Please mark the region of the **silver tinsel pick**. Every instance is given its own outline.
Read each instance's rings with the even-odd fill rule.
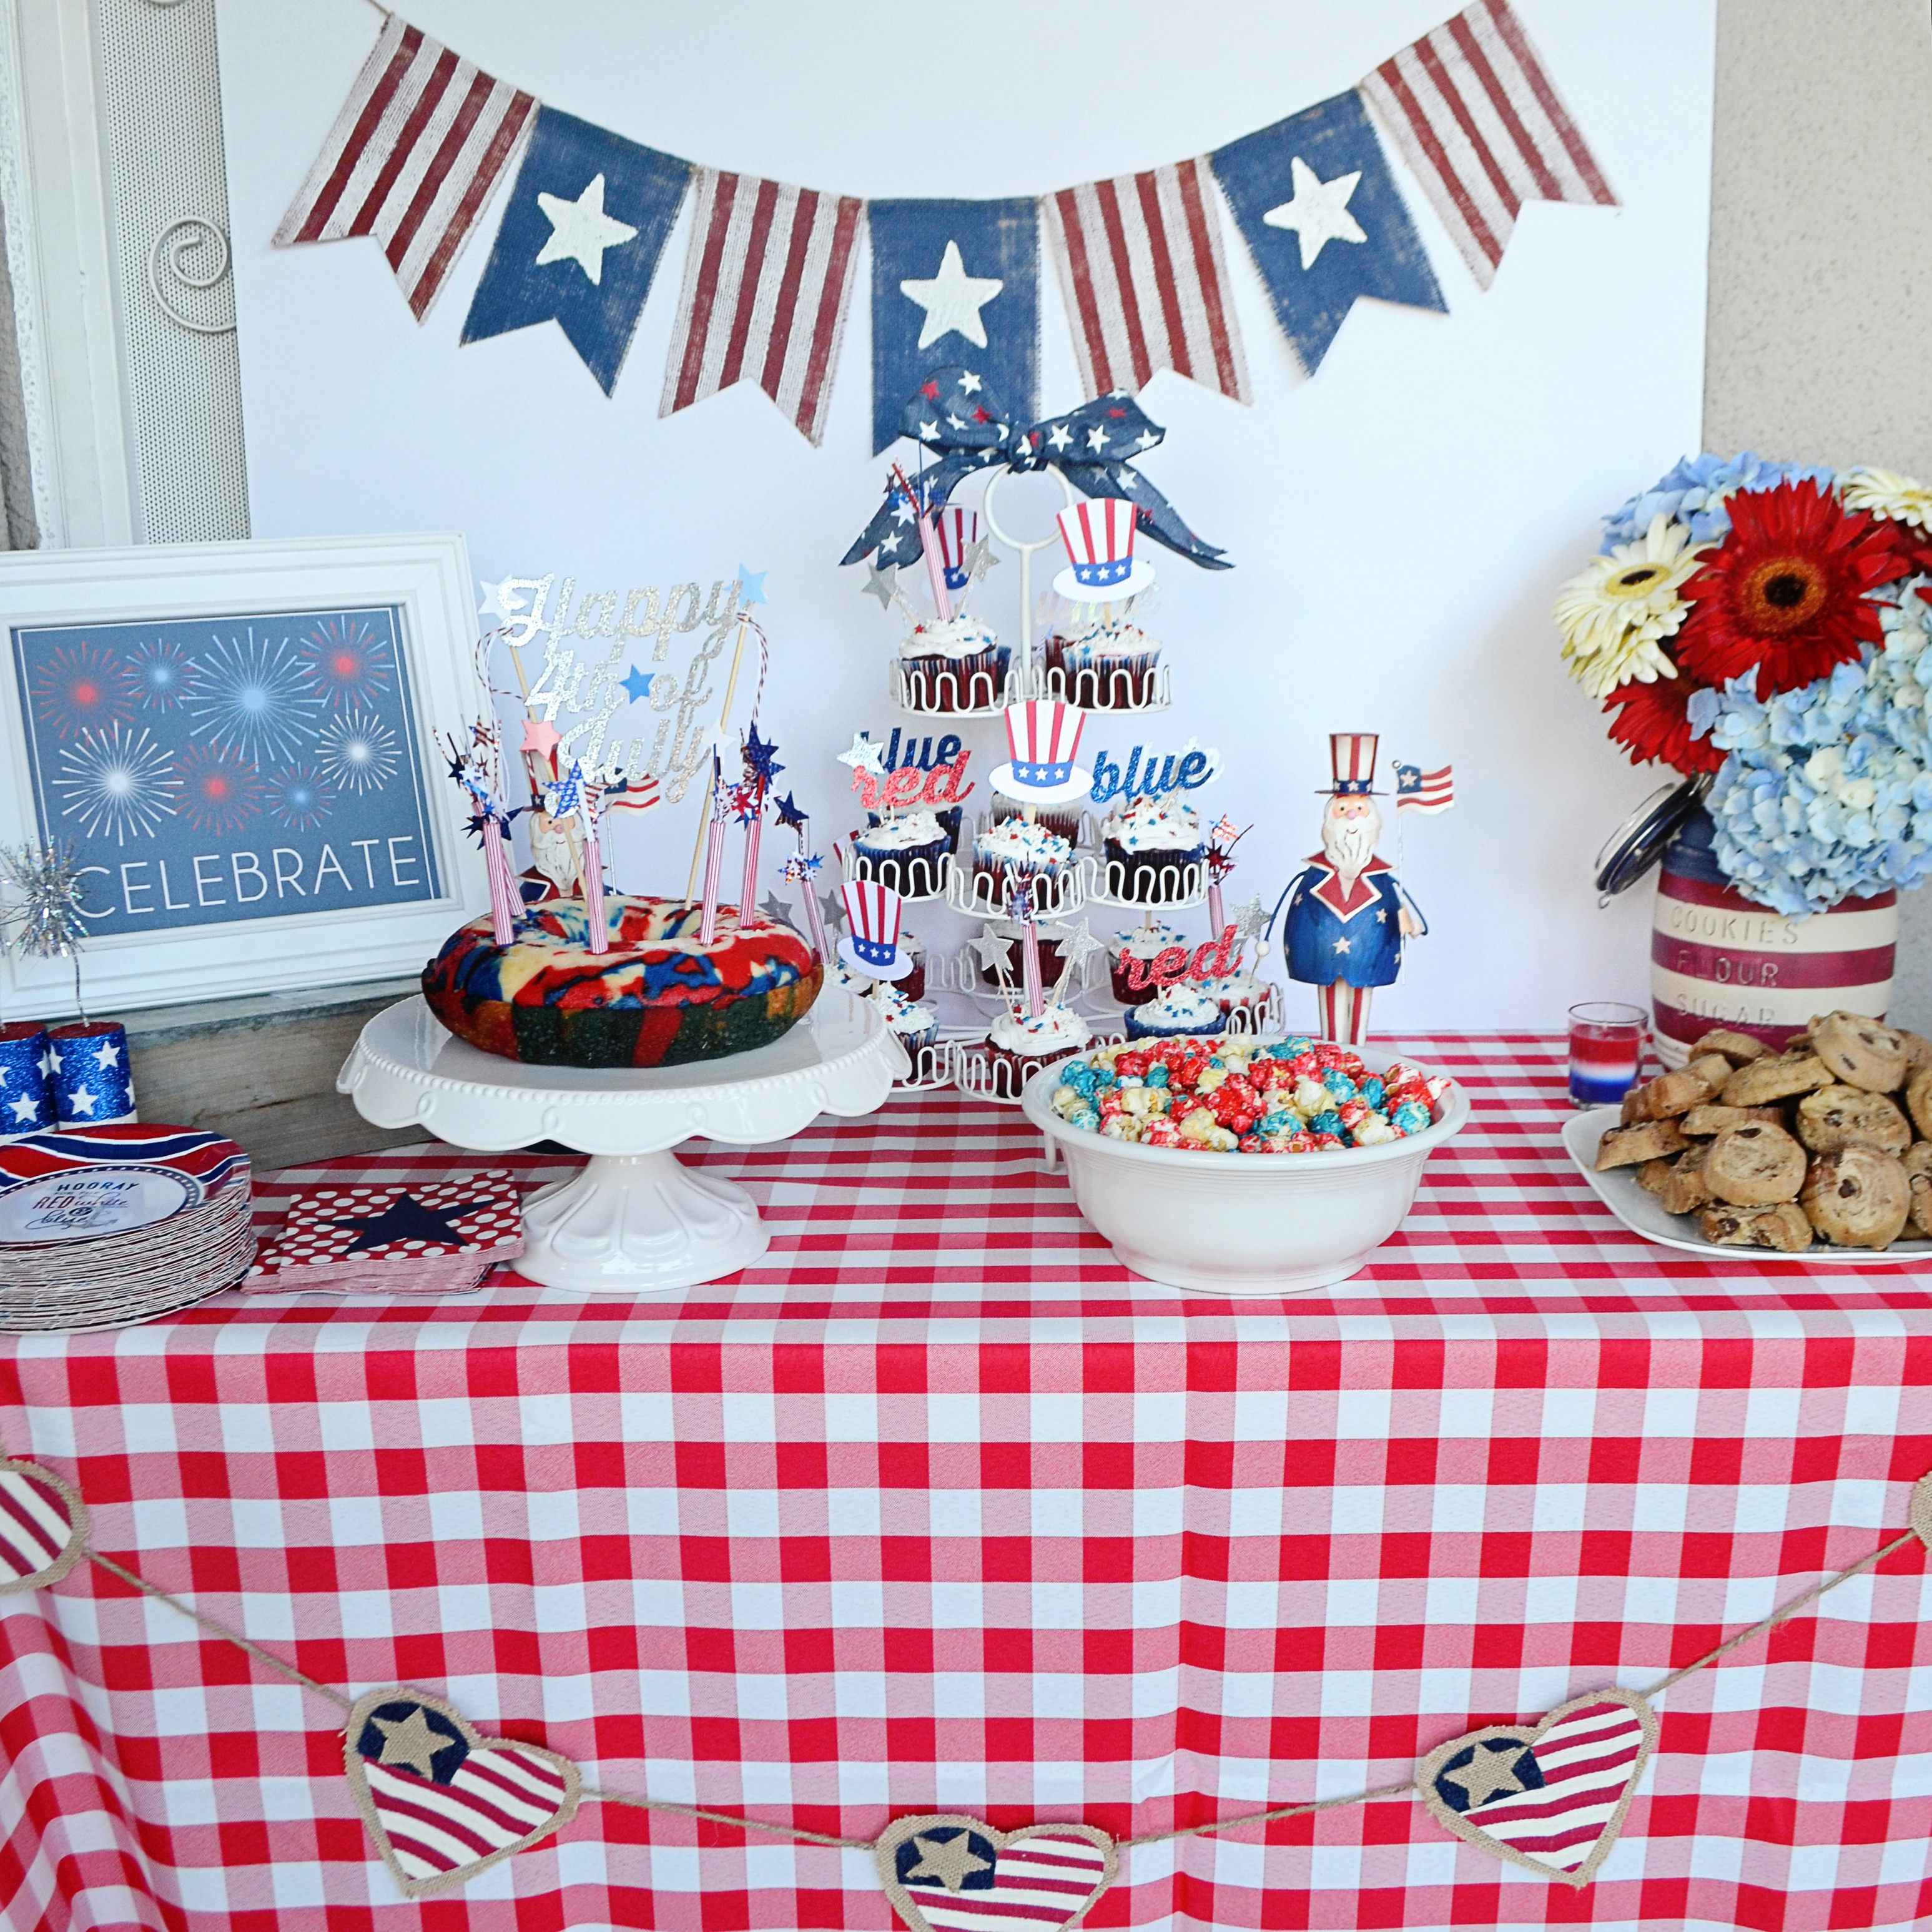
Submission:
[[[81,1006],[79,944],[89,935],[81,908],[81,874],[73,848],[57,844],[42,848],[24,844],[16,847],[0,847],[0,886],[18,897],[12,902],[0,901],[0,941],[18,955],[40,958],[73,957],[75,962],[76,1002]]]

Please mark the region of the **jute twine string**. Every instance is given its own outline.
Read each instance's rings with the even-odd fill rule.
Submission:
[[[1895,1552],[1922,1539],[1917,1528],[1909,1529],[1843,1570],[1819,1581],[1762,1618],[1661,1678],[1640,1695],[1651,1702],[1758,1637],[1773,1632],[1836,1588],[1870,1570]],[[186,1602],[90,1548],[86,1552],[92,1562],[285,1678],[348,1712],[354,1702],[337,1688],[325,1684]],[[1316,1801],[1298,1802],[1183,1827],[1122,1838],[1115,1841],[1121,1850],[1136,1849],[1267,1825],[1284,1820],[1412,1794],[1416,1788],[1413,1780],[1361,1792]],[[581,1787],[581,1798],[833,1849],[870,1851],[874,1840],[825,1834],[797,1826],[586,1786]]]

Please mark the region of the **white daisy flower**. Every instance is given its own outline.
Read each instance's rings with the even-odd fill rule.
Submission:
[[[1894,472],[1859,466],[1846,471],[1843,479],[1842,501],[1847,509],[1863,511],[1922,529],[1932,529],[1932,490],[1911,478]]]
[[[1676,669],[1659,641],[1676,633],[1688,614],[1678,590],[1697,568],[1706,545],[1692,544],[1689,528],[1659,513],[1641,539],[1618,545],[1607,555],[1594,557],[1584,571],[1562,587],[1552,612],[1564,640],[1563,656],[1589,696],[1600,699],[1631,680],[1646,682],[1676,676]]]

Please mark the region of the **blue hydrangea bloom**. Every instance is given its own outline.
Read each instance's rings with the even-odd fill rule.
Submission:
[[[1917,886],[1932,869],[1932,735],[1928,730],[1928,687],[1932,687],[1932,651],[1927,649],[1932,611],[1917,592],[1932,581],[1920,577],[1876,593],[1886,642],[1808,686],[1760,702],[1750,675],[1691,699],[1692,728],[1729,754],[1706,801],[1716,829],[1714,851],[1725,874],[1749,897],[1794,918],[1826,910],[1846,898]]]
[[[1599,554],[1608,554],[1616,545],[1640,538],[1659,513],[1688,525],[1695,542],[1714,542],[1728,533],[1732,524],[1722,499],[1735,490],[1769,489],[1784,482],[1812,480],[1832,486],[1836,473],[1829,469],[1765,461],[1747,451],[1726,459],[1708,452],[1682,460],[1652,488],[1631,498],[1606,521]]]

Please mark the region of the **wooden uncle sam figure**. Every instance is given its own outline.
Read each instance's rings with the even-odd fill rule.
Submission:
[[[1399,976],[1405,940],[1426,933],[1426,923],[1402,889],[1392,868],[1375,853],[1384,826],[1372,784],[1379,738],[1375,734],[1332,734],[1330,739],[1333,779],[1322,820],[1322,849],[1288,886],[1276,910],[1286,910],[1283,939],[1288,976],[1316,988],[1321,1036],[1342,1044],[1359,1046],[1366,1036],[1372,990],[1394,982]],[[1398,808],[1413,804],[1424,812],[1442,810],[1450,802],[1449,768],[1425,775],[1414,767],[1398,766]]]

